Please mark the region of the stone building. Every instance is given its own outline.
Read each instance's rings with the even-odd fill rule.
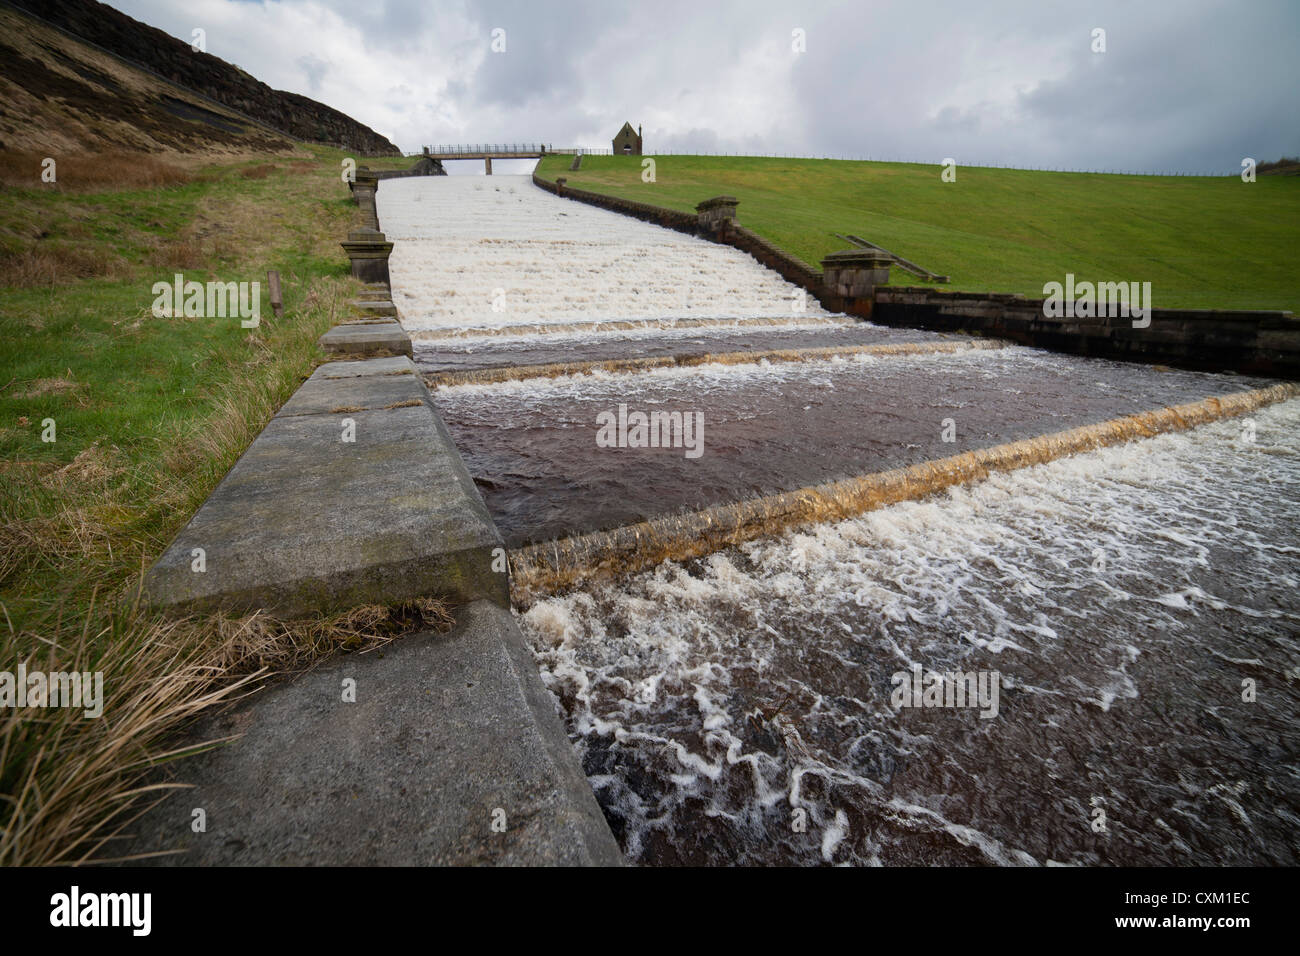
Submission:
[[[629,123],[625,122],[623,126],[613,140],[612,145],[614,154],[642,155],[642,141],[641,128],[639,127],[634,131]]]

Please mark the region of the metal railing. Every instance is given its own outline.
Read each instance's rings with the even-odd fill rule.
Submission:
[[[419,152],[405,154],[414,157],[427,155],[432,157],[461,154],[484,155],[490,156],[520,154],[538,154],[552,152],[548,145],[532,143],[516,144],[493,143],[495,144],[478,144],[426,146]]]
[[[415,158],[427,155],[433,157],[452,155],[497,156],[507,156],[520,154],[593,155],[613,155],[612,148],[584,147],[574,147],[556,148],[549,144],[467,144],[454,145],[428,146],[417,152],[405,152],[405,156]]]

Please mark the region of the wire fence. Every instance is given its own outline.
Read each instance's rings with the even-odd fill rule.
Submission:
[[[893,157],[874,157],[869,155],[827,154],[797,154],[772,152],[684,151],[645,152],[649,157],[714,157],[871,162],[943,167],[946,163]],[[956,169],[971,168],[1082,174],[1169,177],[1200,177],[1205,178],[1234,177],[1240,174],[1240,168],[1225,172],[1174,170],[1166,171],[1093,168],[1078,168],[1055,166],[1019,165],[1000,163],[959,163],[955,164]],[[576,155],[608,156],[615,154],[611,148],[589,147],[571,147],[557,148],[547,144],[497,144],[490,145],[426,147],[427,152],[407,153],[408,156],[430,155],[434,156],[460,153],[517,152],[534,152],[559,155]]]

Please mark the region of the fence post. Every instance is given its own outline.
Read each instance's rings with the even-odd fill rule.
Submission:
[[[275,270],[270,270],[267,274],[270,303],[274,317],[279,318],[283,316],[283,302],[281,285],[279,272]]]

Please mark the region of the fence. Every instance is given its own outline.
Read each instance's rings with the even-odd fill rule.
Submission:
[[[829,160],[921,165],[939,167],[944,164],[932,160],[904,159],[853,155],[768,153],[758,152],[662,151],[644,153],[652,157],[717,157],[801,160]],[[1104,175],[1187,177],[1234,177],[1240,174],[1240,168],[1228,172],[1192,171],[1165,171],[1073,168],[1050,166],[1026,166],[992,163],[958,163],[956,168],[1004,169],[1009,170]],[[428,155],[434,156],[460,153],[517,152],[544,152],[545,154],[603,156],[614,155],[611,148],[579,147],[556,148],[548,144],[490,144],[486,145],[428,147]],[[405,154],[409,156],[421,156],[423,152]]]

